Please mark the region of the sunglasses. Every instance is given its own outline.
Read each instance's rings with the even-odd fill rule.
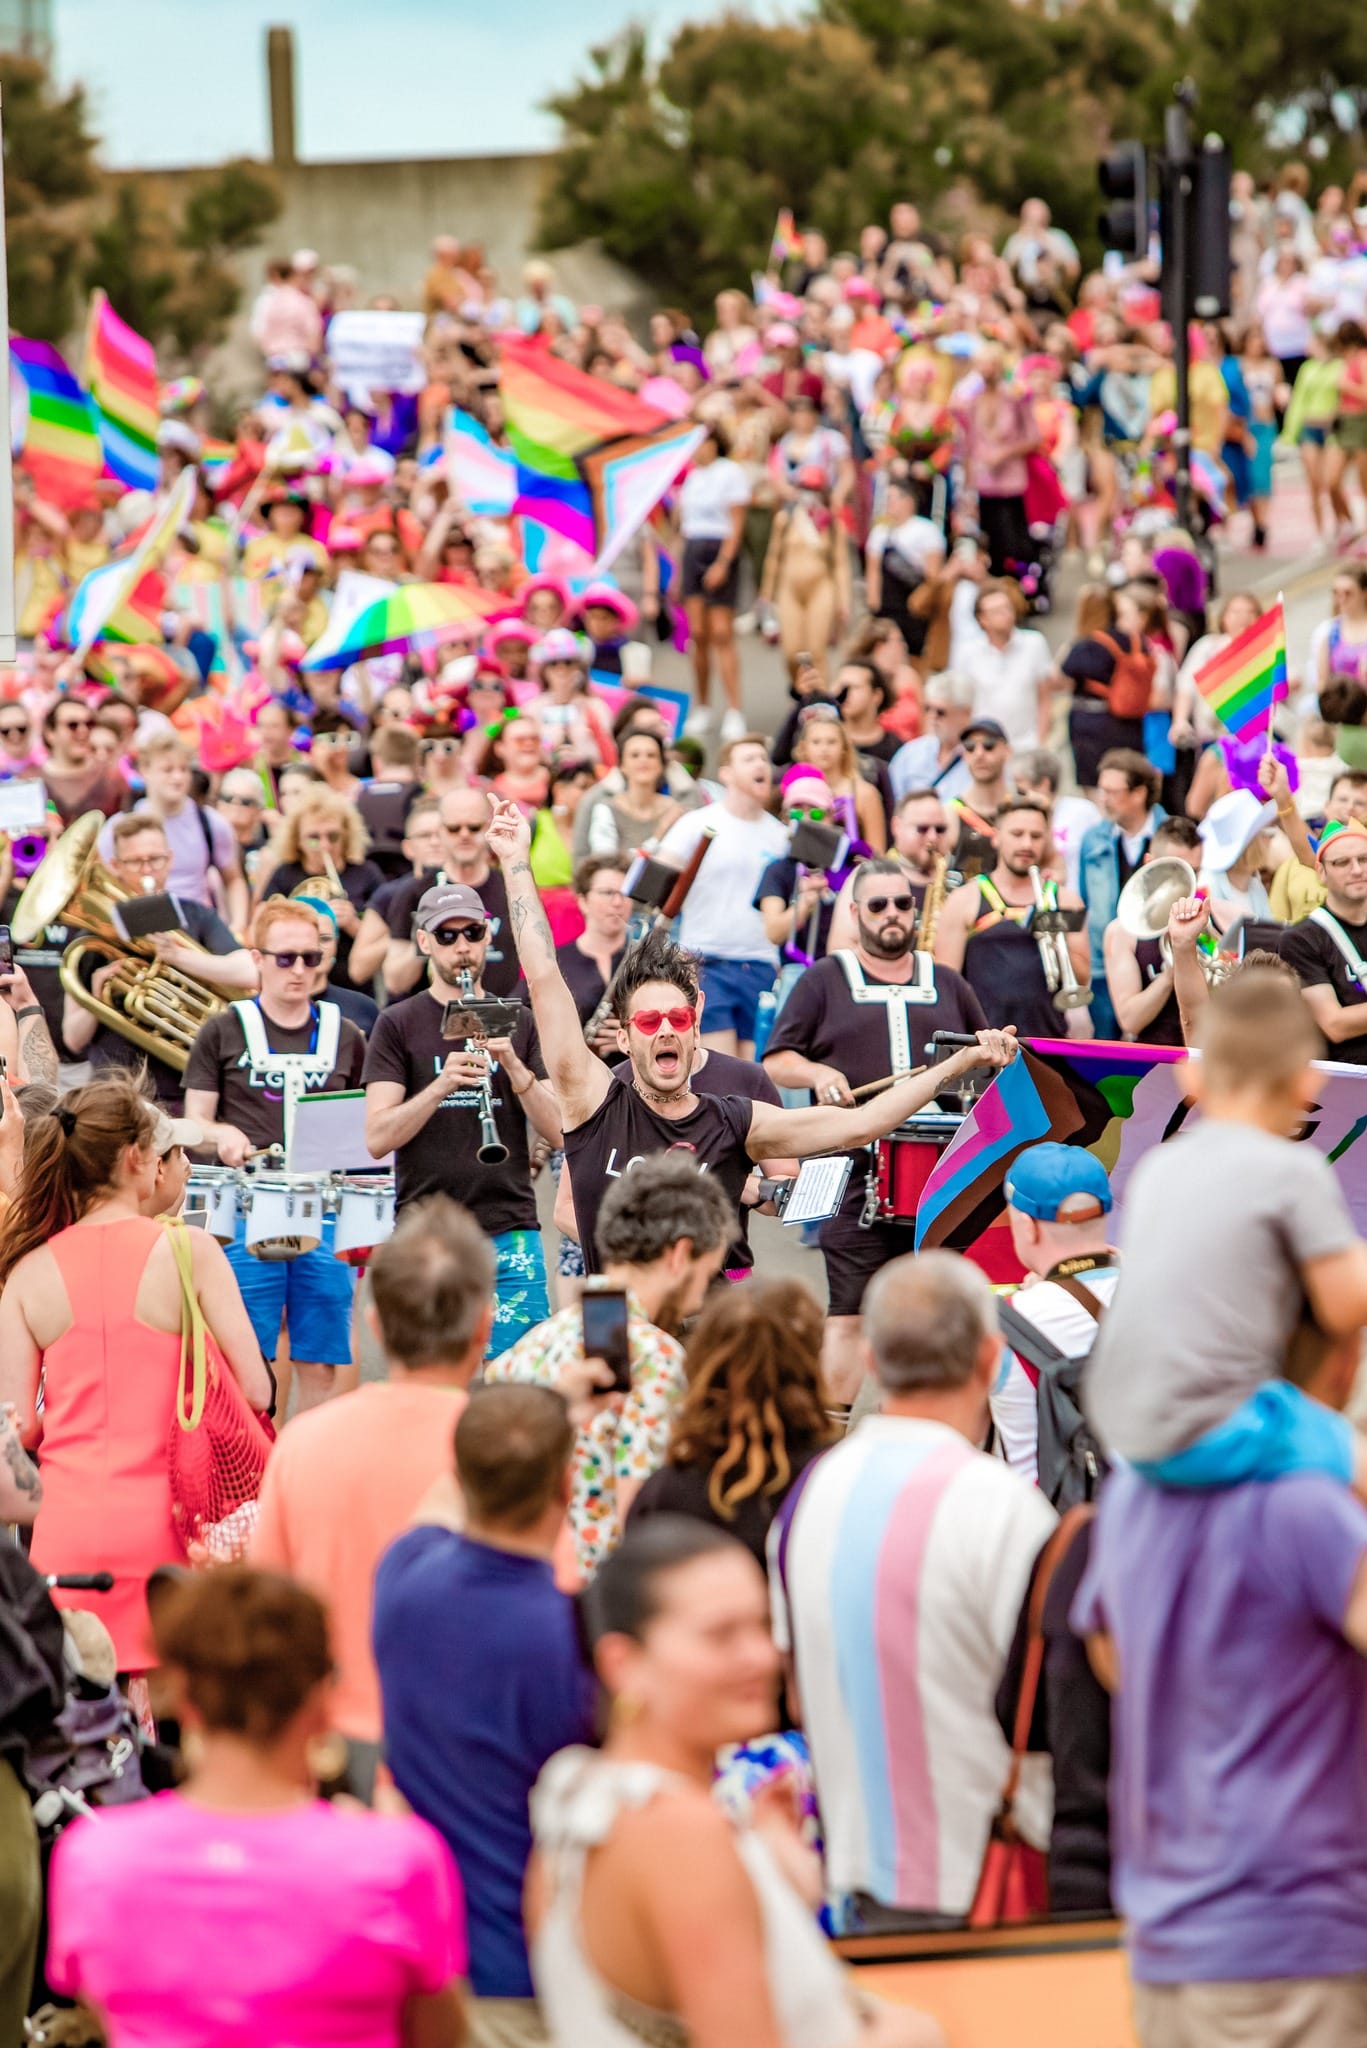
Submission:
[[[219,800],[220,804],[252,808],[261,808],[264,800],[254,795],[225,793],[220,796]],[[0,728],[2,734],[5,728]]]
[[[665,1010],[643,1010],[636,1013],[629,1019],[630,1025],[645,1036],[654,1038],[666,1020],[675,1032],[682,1033],[696,1023],[696,1010],[692,1007],[678,1007]]]
[[[787,810],[785,815],[789,823],[807,821],[818,824],[824,822],[830,814],[824,807],[814,805],[805,807],[800,806]]]
[[[918,823],[911,825],[908,829],[916,835],[948,835],[951,827],[946,823]]]
[[[471,923],[462,925],[445,925],[433,930],[431,936],[437,945],[443,947],[451,946],[462,940],[470,944],[480,944],[489,937],[487,923]]]
[[[886,896],[880,895],[867,897],[860,907],[876,916],[880,915],[890,907],[896,911],[904,913],[914,909],[914,899],[909,893],[895,896]]]
[[[965,754],[990,753],[997,751],[1005,744],[1000,741],[989,738],[979,740],[968,740],[961,743],[961,749]]]
[[[93,719],[72,719],[57,722],[57,730],[70,733],[93,730]]]
[[[281,951],[271,952],[269,956],[280,970],[289,970],[298,965],[311,970],[316,969],[322,964],[323,954],[319,949],[305,951]]]
[[[314,847],[322,845],[343,845],[345,835],[337,831],[326,832],[301,835],[301,843],[307,846]]]
[[[450,835],[465,834],[479,836],[485,828],[479,824],[464,822],[453,824],[443,822],[441,829]]]
[[[0,736],[7,739],[14,738],[26,738],[30,736],[31,728],[28,724],[12,724],[10,725],[0,725]]]

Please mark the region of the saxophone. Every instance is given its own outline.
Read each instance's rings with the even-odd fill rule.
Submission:
[[[938,922],[947,890],[948,854],[941,852],[935,856],[931,877],[926,889],[915,938],[915,951],[920,952],[932,952]]]

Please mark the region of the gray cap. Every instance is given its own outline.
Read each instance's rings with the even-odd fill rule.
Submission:
[[[199,1124],[187,1119],[172,1119],[157,1105],[152,1108],[153,1122],[152,1149],[159,1156],[163,1156],[178,1145],[191,1151],[206,1144],[206,1134]]]
[[[482,900],[474,889],[465,885],[443,883],[428,889],[420,899],[415,912],[415,925],[419,929],[431,932],[450,920],[458,919],[487,921],[488,913]]]

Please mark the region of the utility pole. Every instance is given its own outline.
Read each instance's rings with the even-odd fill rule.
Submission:
[[[1167,109],[1165,124],[1166,161],[1163,172],[1167,196],[1166,218],[1170,228],[1171,248],[1163,246],[1162,257],[1165,274],[1171,273],[1173,295],[1171,316],[1176,410],[1174,499],[1178,525],[1189,532],[1192,511],[1190,401],[1190,283],[1193,181],[1189,115],[1195,99],[1195,87],[1189,79],[1175,87],[1174,104]]]

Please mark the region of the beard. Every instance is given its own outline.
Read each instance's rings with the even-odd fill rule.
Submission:
[[[861,918],[856,918],[860,947],[873,957],[888,960],[901,959],[914,949],[915,930],[897,927],[884,931],[869,925]]]

